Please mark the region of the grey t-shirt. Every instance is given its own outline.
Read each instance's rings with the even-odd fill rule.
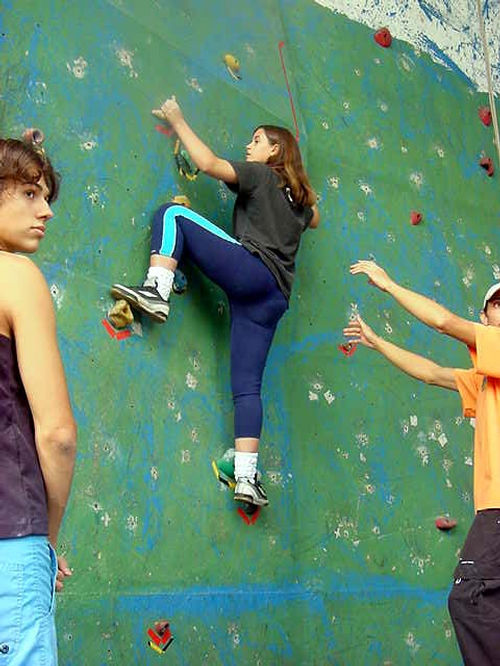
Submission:
[[[279,177],[270,167],[262,163],[230,161],[238,176],[238,183],[226,185],[237,194],[233,215],[233,235],[250,252],[259,256],[275,277],[280,288],[288,300],[290,295],[295,271],[295,259],[299,246],[302,233],[308,226],[313,216],[313,212],[311,206],[297,206],[293,201],[289,188],[279,188]]]

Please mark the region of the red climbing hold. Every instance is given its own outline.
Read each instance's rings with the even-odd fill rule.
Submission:
[[[385,48],[391,47],[392,40],[392,36],[390,32],[387,28],[383,28],[379,30],[374,34],[374,40],[381,46]]]
[[[492,116],[490,108],[486,106],[478,108],[478,112],[479,116],[482,122],[485,126],[490,126],[492,122]]]
[[[453,529],[457,525],[457,521],[448,517],[444,516],[440,516],[436,518],[435,523],[436,527],[441,530],[446,531]]]
[[[173,641],[173,637],[169,627],[169,622],[165,620],[161,620],[154,623],[154,630],[150,628],[148,629],[147,633],[151,640],[147,642],[151,648],[160,653],[164,653]]]
[[[101,322],[108,334],[111,338],[115,338],[118,340],[122,340],[128,338],[132,336],[132,331],[128,329],[124,330],[118,331],[109,323],[107,319],[103,319]]]
[[[357,343],[352,341],[347,342],[339,344],[338,346],[338,350],[342,352],[345,356],[352,356],[355,352],[357,347]]]
[[[412,225],[418,225],[422,220],[422,214],[419,212],[415,211],[411,211],[410,220]]]
[[[257,520],[260,514],[260,506],[258,507],[252,507],[253,510],[249,513],[240,507],[237,510],[237,512],[247,525],[254,525]]]
[[[491,177],[494,175],[494,165],[492,159],[488,157],[483,157],[479,162],[479,164],[482,168],[486,170],[488,176]]]
[[[165,135],[169,137],[173,134],[173,130],[162,125],[157,124],[155,127],[156,131]]]

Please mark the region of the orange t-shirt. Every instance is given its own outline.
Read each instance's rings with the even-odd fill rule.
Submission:
[[[476,421],[474,440],[474,503],[476,511],[491,508],[500,508],[500,327],[486,326],[475,323],[476,349],[469,348],[474,368],[467,370],[455,369],[454,374],[462,401],[464,417],[475,417]]]

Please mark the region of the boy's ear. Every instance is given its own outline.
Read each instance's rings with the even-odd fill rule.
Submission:
[[[480,320],[482,324],[487,326],[488,324],[488,319],[485,310],[481,310],[479,316]]]

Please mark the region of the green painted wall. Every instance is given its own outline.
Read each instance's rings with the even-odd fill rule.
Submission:
[[[388,299],[347,274],[352,260],[373,256],[401,282],[439,300],[462,315],[476,319],[483,291],[499,275],[498,184],[476,165],[483,150],[493,155],[492,132],[477,119],[477,107],[485,102],[458,73],[446,70],[401,41],[384,51],[374,43],[370,30],[305,0],[257,0],[251,3],[122,0],[77,3],[3,0],[0,21],[2,132],[17,135],[27,126],[40,126],[47,133],[47,149],[65,178],[55,218],[37,260],[53,289],[61,344],[79,427],[79,456],[74,488],[61,542],[75,573],[59,600],[58,627],[61,665],[144,664],[201,665],[460,664],[445,603],[452,570],[472,516],[471,426],[461,416],[457,395],[417,384],[362,348],[349,359],[337,350],[345,322],[356,305],[374,328],[396,342],[447,365],[469,366],[465,350],[414,322]],[[188,194],[196,210],[230,229],[232,198],[221,185],[201,175],[191,184],[177,174],[172,158],[173,140],[157,132],[150,109],[175,92],[193,126],[218,153],[238,159],[254,127],[263,121],[294,126],[278,45],[280,40],[298,119],[301,147],[313,183],[321,197],[322,225],[304,237],[291,307],[279,329],[265,375],[265,423],[261,460],[271,504],[254,525],[246,526],[212,476],[210,461],[232,443],[232,410],[228,378],[228,314],[223,294],[188,265],[189,292],[172,301],[172,316],[164,327],[145,321],[128,340],[111,339],[101,323],[112,303],[107,291],[112,281],[140,281],[148,258],[150,215],[156,206],[178,192]],[[175,642],[162,657],[147,647],[147,629],[161,617],[169,618]],[[452,533],[440,533],[433,525],[438,514],[450,514],[460,522]],[[226,52],[239,57],[241,80],[232,78],[221,60]],[[410,210],[423,212],[423,224],[410,226]]]

